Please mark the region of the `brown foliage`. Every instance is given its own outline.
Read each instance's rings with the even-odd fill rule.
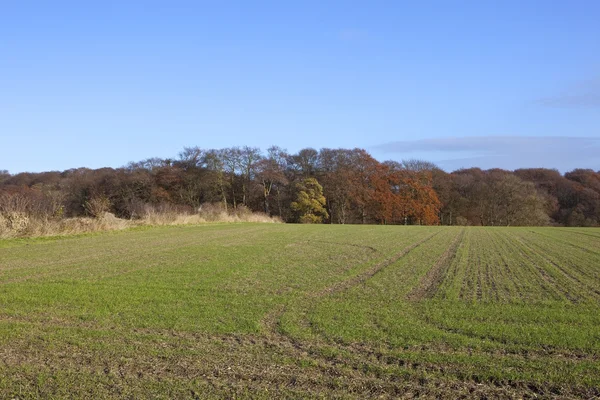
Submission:
[[[363,149],[303,149],[293,155],[273,145],[263,156],[257,148],[243,147],[216,149],[184,148],[177,159],[150,158],[118,169],[106,168],[95,170],[81,168],[58,172],[8,174],[0,169],[0,212],[5,223],[22,226],[26,219],[55,219],[86,216],[98,217],[109,211],[121,219],[140,219],[147,208],[159,209],[165,205],[195,210],[203,203],[220,203],[226,212],[241,205],[251,210],[279,216],[286,221],[296,221],[299,217],[291,206],[298,194],[297,183],[308,177],[315,178],[322,184],[329,216],[325,222],[336,223],[513,225],[531,225],[556,224],[574,226],[600,226],[600,171],[577,169],[562,175],[554,169],[521,169],[513,172],[496,169],[484,171],[476,167],[446,173],[431,163],[419,160],[379,162]]]

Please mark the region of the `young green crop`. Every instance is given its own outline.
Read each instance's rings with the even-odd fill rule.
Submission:
[[[227,224],[190,227],[166,227],[60,238],[0,241],[0,398],[128,397],[135,398],[313,398],[331,397],[350,398],[419,396],[441,398],[472,397],[591,397],[600,395],[600,229],[596,229]]]

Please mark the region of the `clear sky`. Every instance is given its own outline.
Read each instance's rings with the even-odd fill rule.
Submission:
[[[0,1],[0,168],[14,173],[24,171],[61,170],[76,167],[116,167],[149,157],[174,157],[185,145],[215,148],[244,145],[266,148],[273,143],[294,152],[304,147],[365,148],[379,159],[425,158],[449,170],[469,166],[515,168],[541,166],[566,170],[578,167],[600,170],[600,1],[339,1],[103,1],[46,1],[6,0]]]

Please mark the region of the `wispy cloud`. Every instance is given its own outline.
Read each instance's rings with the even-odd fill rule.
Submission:
[[[580,84],[563,93],[556,96],[551,96],[538,99],[537,103],[544,106],[562,108],[595,108],[600,107],[600,78],[587,81]]]
[[[428,139],[409,141],[397,141],[374,146],[372,150],[387,157],[400,158],[412,158],[417,154],[419,158],[424,154],[444,168],[449,170],[470,167],[513,169],[535,167],[556,168],[562,171],[566,171],[576,168],[591,168],[600,171],[600,137],[560,137],[552,136],[538,137],[491,136],[487,137],[459,137]]]

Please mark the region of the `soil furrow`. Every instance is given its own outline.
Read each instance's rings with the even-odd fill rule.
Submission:
[[[330,286],[318,292],[312,294],[312,297],[321,297],[335,293],[341,292],[358,285],[366,281],[385,268],[395,263],[407,254],[431,239],[440,233],[440,230],[429,235],[423,239],[410,245],[392,257],[384,260],[358,275]]]
[[[465,230],[463,229],[457,233],[457,234],[449,246],[433,266],[421,280],[417,286],[407,295],[407,298],[412,301],[418,301],[427,298],[431,298],[435,296],[439,286],[445,278],[447,271],[455,257],[458,249],[464,237]]]

